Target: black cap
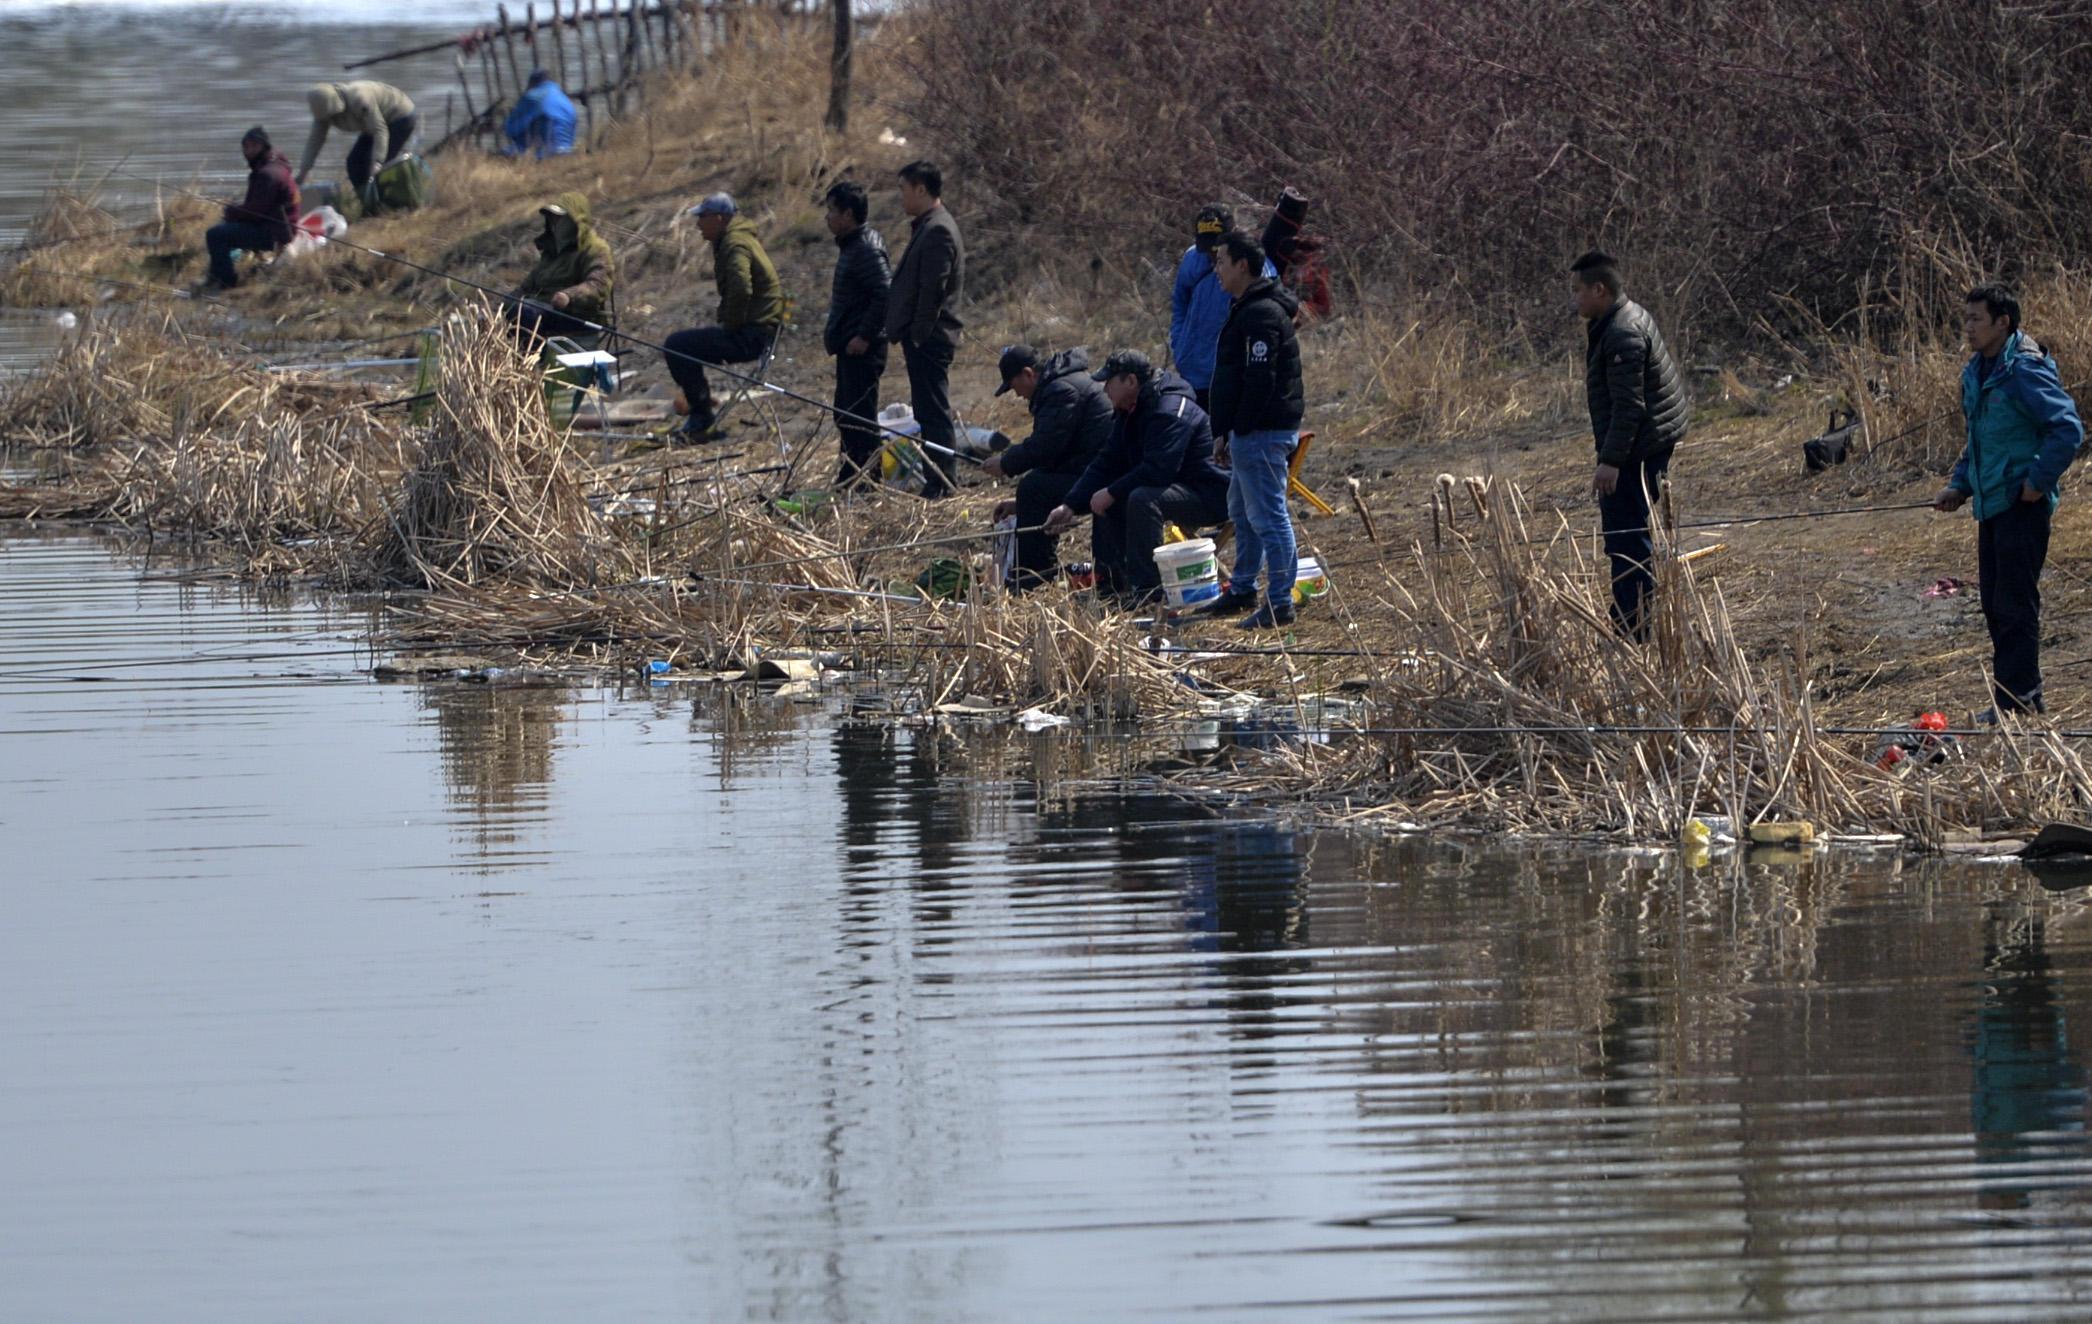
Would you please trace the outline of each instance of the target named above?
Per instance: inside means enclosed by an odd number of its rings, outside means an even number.
[[[262,125],[257,124],[246,131],[241,141],[256,141],[266,146],[272,146],[268,133]]]
[[[1215,247],[1223,235],[1233,228],[1234,223],[1232,210],[1226,204],[1215,202],[1203,206],[1197,214],[1195,225],[1195,245],[1202,250],[1209,250]]]
[[[1132,374],[1144,382],[1153,376],[1154,368],[1147,356],[1139,351],[1130,349],[1121,349],[1112,353],[1101,368],[1092,374],[1095,381],[1105,382],[1116,376]]]
[[[997,397],[1011,391],[1014,377],[1028,368],[1035,368],[1039,362],[1039,355],[1030,345],[1020,343],[1007,346],[1002,350],[999,361],[1001,383],[994,393]]]

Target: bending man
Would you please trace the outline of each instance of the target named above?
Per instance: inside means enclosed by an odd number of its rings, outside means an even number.
[[[417,126],[414,103],[400,90],[382,82],[363,80],[350,82],[317,84],[308,91],[307,99],[313,122],[295,180],[303,186],[333,128],[357,133],[345,163],[345,178],[350,191],[360,195],[377,171],[403,153]]]
[[[1014,513],[1021,531],[1016,538],[1016,567],[1011,588],[1020,593],[1051,581],[1059,573],[1054,536],[1038,529],[1112,437],[1114,408],[1091,373],[1086,351],[1077,347],[1043,360],[1031,346],[1019,344],[1004,349],[998,362],[1002,380],[995,395],[1013,392],[1028,403],[1033,425],[1029,438],[984,461],[983,471],[992,478],[1018,478],[1014,499],[997,508],[997,517]]]

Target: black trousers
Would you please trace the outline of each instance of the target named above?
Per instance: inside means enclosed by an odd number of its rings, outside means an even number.
[[[1101,516],[1093,517],[1092,547],[1099,589],[1123,593],[1146,593],[1160,589],[1160,574],[1153,560],[1153,550],[1161,544],[1163,524],[1173,521],[1186,530],[1226,518],[1225,501],[1213,501],[1182,483],[1162,487],[1136,488]]]
[[[2050,542],[2051,512],[2047,501],[2030,503],[2017,501],[2007,510],[1979,523],[1979,587],[1982,609],[1993,646],[1993,699],[2000,712],[2045,711],[2040,666],[2040,578]]]
[[[351,190],[359,193],[373,177],[376,166],[384,164],[373,160],[375,143],[372,135],[366,133],[358,136],[351,148],[346,161],[345,171],[347,182]],[[399,119],[388,121],[389,150],[393,156],[400,155],[417,127],[417,116],[411,112]]]
[[[903,342],[902,351],[909,381],[912,408],[923,441],[943,450],[924,448],[925,458],[931,470],[924,494],[935,497],[947,494],[956,483],[956,430],[949,398],[948,377],[955,350],[942,344],[911,345]]]
[[[1671,458],[1670,452],[1622,465],[1614,493],[1599,498],[1604,547],[1610,562],[1613,625],[1622,634],[1638,640],[1647,640],[1650,626],[1648,611],[1655,584],[1652,567],[1651,498],[1657,494]]]
[[[1019,529],[1026,529],[1042,524],[1049,513],[1062,502],[1080,474],[1033,469],[1020,477],[1015,488],[1016,514]],[[1057,538],[1040,531],[1018,533],[1016,540],[1016,570],[1013,587],[1020,592],[1052,581],[1058,575]]]
[[[757,361],[768,347],[775,328],[766,325],[754,324],[734,329],[710,326],[674,332],[663,342],[670,376],[684,395],[690,407],[689,426],[695,431],[711,424],[715,407],[703,363],[726,364]]]
[[[872,466],[867,482],[878,481],[877,459],[882,443],[882,435],[876,428],[840,415],[852,415],[865,420],[875,419],[879,408],[879,387],[886,365],[885,347],[879,345],[861,355],[836,355],[833,405],[839,412],[837,423],[842,448],[837,483],[844,487],[855,481],[866,465]]]
[[[506,310],[517,326],[519,341],[527,346],[537,342],[559,336],[571,337],[592,334],[588,324],[564,311],[534,301],[518,299],[506,305]]]

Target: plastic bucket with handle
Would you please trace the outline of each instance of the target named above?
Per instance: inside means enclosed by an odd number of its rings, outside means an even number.
[[[1215,543],[1211,539],[1196,538],[1158,546],[1152,554],[1170,607],[1184,607],[1217,598],[1220,590]]]

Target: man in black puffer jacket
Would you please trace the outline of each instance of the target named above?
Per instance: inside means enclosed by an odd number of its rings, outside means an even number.
[[[1015,499],[997,506],[997,519],[1015,513],[1019,529],[1034,530],[1017,534],[1014,591],[1022,592],[1053,580],[1058,570],[1054,537],[1036,529],[1061,501],[1090,462],[1111,438],[1114,412],[1100,385],[1091,376],[1086,351],[1077,347],[1042,361],[1032,346],[1019,344],[1004,349],[998,362],[1002,381],[995,394],[1013,392],[1027,401],[1034,425],[1030,437],[984,462],[983,471],[992,478],[1018,478]]]
[[[1114,352],[1093,378],[1103,384],[1115,415],[1111,437],[1046,519],[1047,531],[1058,534],[1082,512],[1093,516],[1092,547],[1100,596],[1116,597],[1126,607],[1148,604],[1160,596],[1160,573],[1152,557],[1169,521],[1189,530],[1224,518],[1229,474],[1214,464],[1211,425],[1184,379],[1155,368],[1142,352],[1124,349]]]
[[[1600,508],[1604,541],[1611,565],[1612,617],[1616,628],[1633,639],[1646,640],[1650,631],[1649,600],[1654,588],[1650,501],[1662,484],[1674,450],[1687,431],[1689,404],[1684,381],[1651,315],[1624,295],[1616,262],[1596,250],[1578,259],[1571,267],[1576,308],[1587,321],[1587,397],[1597,452],[1593,489]]]
[[[1256,238],[1232,231],[1222,239],[1215,258],[1216,277],[1234,301],[1217,343],[1211,417],[1217,452],[1232,469],[1227,508],[1235,531],[1235,558],[1228,588],[1204,610],[1215,616],[1255,608],[1239,625],[1244,629],[1270,629],[1293,623],[1297,547],[1287,502],[1290,460],[1297,446],[1304,409],[1300,348],[1292,320],[1300,304],[1273,279],[1263,277],[1264,253]],[[1256,591],[1259,569],[1265,572],[1267,596],[1260,607]]]
[[[880,452],[881,436],[872,423],[879,409],[879,385],[886,363],[885,317],[891,272],[880,234],[866,226],[868,198],[862,185],[845,180],[832,186],[826,194],[827,222],[839,248],[824,336],[824,349],[836,358],[834,402],[842,448],[838,485],[848,488]],[[877,480],[875,464],[867,480]]]

